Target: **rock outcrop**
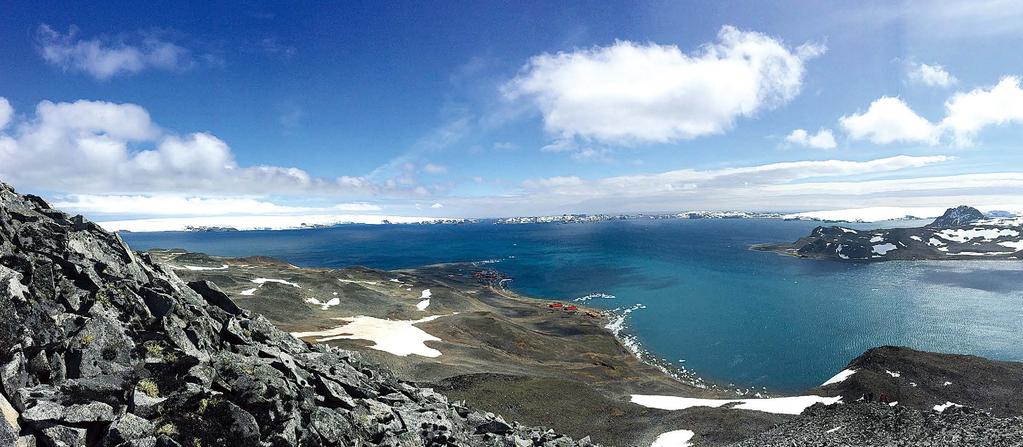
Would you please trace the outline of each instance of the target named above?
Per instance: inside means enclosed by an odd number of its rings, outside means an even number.
[[[976,259],[1023,259],[1023,219],[1009,218],[988,219],[976,209],[966,206],[959,206],[948,210],[932,223],[920,228],[892,228],[861,230],[838,226],[821,226],[814,229],[811,234],[792,243],[770,244],[759,244],[751,247],[756,250],[771,251],[801,257],[858,262],[868,262],[892,260],[953,260]]]
[[[926,227],[939,228],[953,228],[967,225],[985,219],[985,215],[977,209],[966,205],[961,205],[956,207],[947,209],[943,215],[937,218],[931,223]]]
[[[88,446],[366,446],[370,445],[569,446],[590,444],[586,439],[578,442],[545,429],[519,426],[488,413],[475,412],[432,391],[396,379],[382,369],[362,361],[356,353],[297,340],[258,315],[238,308],[212,282],[185,283],[146,256],[133,253],[121,239],[79,216],[70,216],[52,209],[39,197],[18,195],[9,186],[0,185],[0,359],[0,445]]]

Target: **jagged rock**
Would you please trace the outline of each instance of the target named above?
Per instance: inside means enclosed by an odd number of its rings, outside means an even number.
[[[114,420],[107,429],[102,442],[103,447],[114,447],[130,441],[139,441],[146,438],[150,438],[155,445],[155,437],[151,437],[155,427],[150,421],[133,414],[127,413]]]
[[[926,227],[941,228],[952,228],[967,225],[976,221],[985,219],[985,215],[975,208],[965,205],[961,205],[956,207],[947,209],[942,216],[938,217]]]
[[[429,390],[395,380],[388,372],[363,362],[357,354],[326,346],[308,344],[276,328],[268,319],[239,309],[211,284],[185,284],[171,271],[128,249],[122,240],[79,216],[71,217],[49,208],[40,198],[20,196],[0,182],[0,320],[0,384],[13,412],[0,421],[0,437],[9,442],[19,432],[9,422],[21,411],[23,442],[36,439],[46,446],[80,447],[87,441],[117,447],[194,446],[405,446],[436,445],[491,446],[498,442],[493,433],[475,434],[478,425],[465,420],[472,412]],[[576,445],[567,437],[545,434],[534,439],[534,444]],[[495,422],[490,430],[506,430]]]
[[[209,303],[218,307],[228,313],[234,315],[240,315],[242,311],[232,300],[213,283],[209,281],[194,281],[188,283],[188,286],[195,291]]]
[[[87,430],[83,428],[52,424],[40,429],[41,436],[44,446],[49,447],[81,447],[85,446]]]

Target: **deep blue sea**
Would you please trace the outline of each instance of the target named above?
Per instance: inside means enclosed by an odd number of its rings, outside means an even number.
[[[565,301],[596,292],[616,296],[591,300],[586,304],[611,309],[645,305],[629,315],[628,329],[652,354],[681,366],[712,382],[791,393],[820,384],[868,347],[891,344],[942,352],[969,353],[1002,360],[1023,360],[1023,262],[1002,261],[895,262],[859,264],[806,260],[748,250],[753,243],[791,241],[810,232],[815,223],[772,220],[635,220],[585,224],[386,226],[355,225],[295,231],[126,233],[122,236],[134,249],[181,248],[226,256],[269,255],[301,266],[334,267],[361,265],[384,269],[406,268],[442,262],[501,260],[491,265],[514,278],[508,287],[528,295]]]

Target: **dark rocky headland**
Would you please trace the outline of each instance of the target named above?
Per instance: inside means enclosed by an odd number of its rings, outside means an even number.
[[[988,218],[977,209],[967,206],[960,206],[946,210],[942,216],[925,226],[917,228],[894,228],[867,230],[858,230],[840,226],[818,226],[809,235],[791,243],[769,243],[753,245],[753,249],[773,252],[800,257],[855,262],[871,262],[893,260],[976,260],[1023,259],[1023,218]]]
[[[1023,445],[1023,364],[894,348],[876,348],[852,361],[839,379],[807,392],[822,396],[842,396],[843,404],[811,406],[799,416],[723,407],[662,410],[630,404],[628,395],[642,393],[713,399],[736,396],[732,391],[702,385],[688,377],[677,380],[640,361],[605,328],[610,317],[581,306],[572,313],[492,286],[493,275],[478,275],[478,266],[455,265],[391,272],[359,268],[337,270],[302,269],[267,258],[226,259],[178,251],[134,253],[119,238],[84,219],[54,210],[36,196],[22,196],[0,183],[0,375],[0,446],[437,446],[533,446],[648,445],[662,432],[693,430],[692,445],[811,445],[1004,446]],[[408,322],[429,336],[415,352],[399,355],[333,329],[360,316],[371,333],[379,322]]]

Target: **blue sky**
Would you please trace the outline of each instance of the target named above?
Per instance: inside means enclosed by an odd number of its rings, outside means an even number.
[[[0,33],[0,93],[8,107],[0,107],[0,178],[97,219],[228,214],[368,212],[372,214],[485,217],[541,213],[718,209],[801,211],[889,206],[935,208],[966,201],[990,208],[1021,209],[1023,102],[1018,76],[1023,74],[1023,8],[1014,2],[992,0],[976,2],[779,2],[593,2],[281,3],[5,3]]]

